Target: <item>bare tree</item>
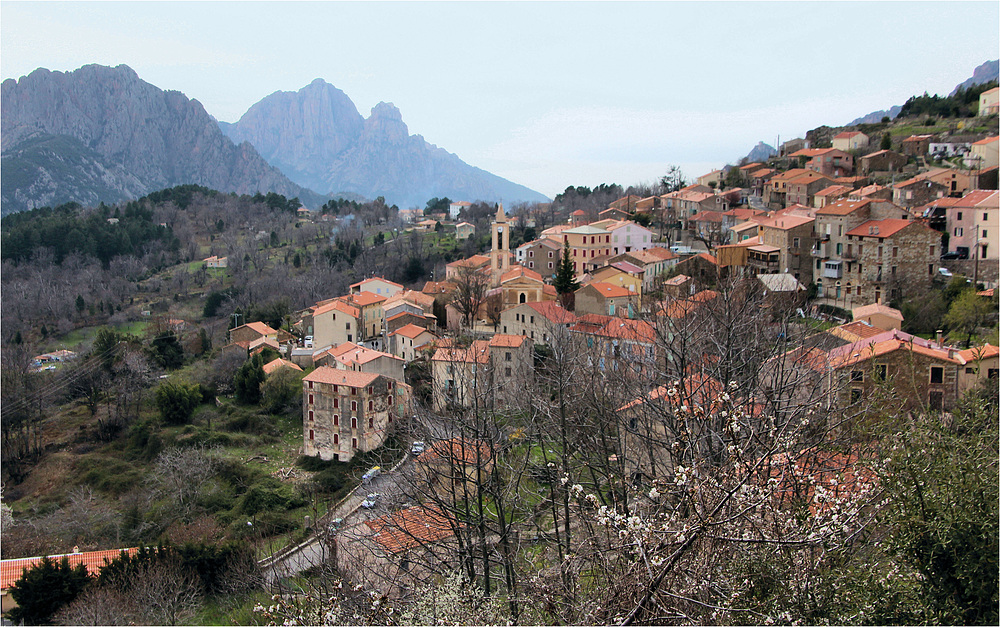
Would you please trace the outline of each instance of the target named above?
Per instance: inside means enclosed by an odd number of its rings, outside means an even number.
[[[484,301],[490,280],[488,273],[468,267],[462,267],[455,280],[457,287],[451,303],[462,316],[463,324],[467,327],[471,326],[480,313],[480,309]]]

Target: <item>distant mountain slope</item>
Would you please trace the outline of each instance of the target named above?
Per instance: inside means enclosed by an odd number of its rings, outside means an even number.
[[[967,89],[972,86],[981,84],[997,79],[1000,74],[1000,60],[986,61],[975,69],[972,76],[956,86],[949,95],[954,96],[960,89]],[[891,106],[888,110],[879,110],[853,120],[844,126],[855,126],[861,124],[867,124],[878,123],[886,116],[893,120],[898,115],[902,106]]]
[[[1000,79],[1000,60],[994,60],[988,61],[977,67],[973,72],[973,76],[956,86],[949,95],[953,96],[961,89],[967,90],[974,85],[978,85]]]
[[[351,192],[371,198],[382,196],[389,202],[401,206],[423,206],[429,198],[446,196],[453,199],[515,202],[548,200],[544,195],[465,163],[455,155],[428,143],[420,135],[410,135],[398,108],[383,102],[375,106],[367,120],[361,116],[353,103],[343,92],[319,78],[297,92],[276,92],[252,106],[236,123],[219,125],[233,141],[249,141],[273,165],[282,169],[292,180],[322,192],[341,193]]]
[[[763,162],[770,158],[778,154],[777,150],[773,147],[763,142],[758,142],[758,144],[749,152],[745,158],[747,163],[759,162]]]
[[[113,202],[181,184],[192,183],[228,192],[247,193],[273,191],[315,206],[324,202],[322,196],[296,185],[262,158],[250,144],[234,145],[199,103],[175,91],[164,91],[141,80],[130,67],[89,65],[68,73],[39,69],[17,81],[9,79],[2,83],[2,99],[3,205],[4,214],[45,203],[43,197],[58,202],[73,200],[88,204],[98,201]]]

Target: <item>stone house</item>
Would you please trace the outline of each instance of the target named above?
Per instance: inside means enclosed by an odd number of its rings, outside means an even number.
[[[455,226],[455,236],[456,240],[463,240],[467,239],[475,234],[475,226],[468,222],[461,222]]]
[[[786,185],[785,208],[797,204],[809,207],[813,206],[816,193],[829,187],[834,181],[827,175],[816,172],[807,172],[787,180]]]
[[[335,347],[315,353],[313,357],[314,364],[318,366],[327,366],[339,369],[385,375],[397,381],[404,381],[404,360],[392,354],[363,347],[350,342],[346,342]]]
[[[847,186],[834,184],[826,187],[816,192],[813,196],[813,201],[812,205],[816,208],[821,208],[833,202],[849,195],[854,189]]]
[[[356,453],[374,450],[384,442],[390,424],[396,419],[405,415],[409,402],[409,386],[380,374],[350,371],[321,366],[303,378],[303,454],[328,460],[350,461]]]
[[[544,237],[524,244],[515,250],[515,261],[522,266],[534,271],[545,277],[555,276],[562,253],[562,248],[559,243],[551,239]]]
[[[207,268],[226,268],[228,265],[228,258],[223,256],[224,257],[219,257],[215,255],[208,257],[203,260]]]
[[[556,301],[546,301],[520,304],[505,310],[501,314],[500,328],[503,334],[527,336],[534,344],[548,344],[558,327],[568,328],[577,321],[577,316],[572,312],[566,310]]]
[[[252,342],[261,338],[267,338],[276,342],[278,331],[263,322],[252,322],[234,328],[230,330],[230,338],[232,343],[248,342]]]
[[[936,199],[948,196],[950,192],[950,187],[946,185],[918,176],[896,184],[893,189],[893,202],[899,206],[908,208],[924,205]]]
[[[844,256],[848,261],[843,277],[845,290],[849,291],[853,284],[855,297],[866,303],[880,303],[883,299],[892,300],[928,290],[936,270],[940,248],[940,234],[919,222],[900,219],[869,220],[846,233],[847,245]]]
[[[908,157],[918,157],[928,154],[930,141],[934,137],[931,135],[913,135],[903,140],[901,146],[902,154]]]
[[[900,172],[907,162],[907,157],[894,151],[885,149],[863,156],[859,158],[860,170],[863,174],[868,175],[877,172]]]
[[[909,215],[907,211],[889,202],[866,200],[841,200],[816,210],[814,228],[816,240],[811,251],[814,262],[812,281],[818,286],[818,297],[843,301],[839,305],[847,308],[874,301],[871,297],[862,296],[863,290],[854,279],[848,280],[856,268],[858,247],[853,241],[848,249],[847,233],[867,221],[892,218],[905,221]],[[940,250],[927,250],[932,253],[940,254]]]
[[[768,218],[758,218],[760,245],[778,248],[778,273],[791,273],[797,279],[803,279],[808,282],[812,277],[812,261],[811,252],[814,241],[814,218],[800,216],[779,214]]]
[[[805,168],[832,178],[850,175],[854,170],[853,156],[845,151],[834,148],[824,149],[804,149],[791,154],[790,157],[798,157],[800,162],[804,161]]]

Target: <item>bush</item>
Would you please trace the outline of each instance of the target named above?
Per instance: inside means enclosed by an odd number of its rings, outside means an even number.
[[[174,425],[185,424],[189,422],[196,407],[201,403],[202,397],[201,391],[198,385],[179,382],[166,382],[157,389],[155,397],[157,405],[165,422]]]

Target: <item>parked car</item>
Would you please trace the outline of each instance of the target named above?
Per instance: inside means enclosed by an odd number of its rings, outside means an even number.
[[[962,259],[961,253],[957,251],[950,251],[941,255],[941,260],[957,260]]]
[[[946,268],[939,268],[938,273],[942,276],[948,278],[952,277],[953,276],[951,272]]]
[[[362,476],[362,483],[366,485],[381,474],[381,466],[374,466]]]
[[[304,347],[307,348],[313,348],[313,336],[311,335],[307,335],[304,339]]]
[[[423,453],[426,449],[426,445],[424,441],[414,441],[411,446],[411,455],[417,456]]]
[[[380,496],[380,493],[369,493],[366,498],[362,501],[361,506],[366,509],[371,509],[375,507]]]

